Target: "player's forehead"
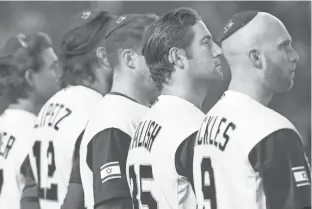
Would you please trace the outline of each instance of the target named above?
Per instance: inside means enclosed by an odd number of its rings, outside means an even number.
[[[280,21],[274,20],[275,21],[270,21],[266,31],[265,32],[271,40],[272,41],[278,45],[286,41],[290,41],[292,40],[290,35],[284,24]]]
[[[286,41],[290,41],[291,43],[292,39],[291,36],[285,27],[284,29],[282,29],[278,32],[276,36],[276,40],[277,44],[278,44],[282,43]]]
[[[199,20],[193,27],[192,25],[192,30],[193,30],[195,35],[194,36],[194,42],[199,42],[204,39],[206,38],[211,40],[212,36],[210,32],[205,24],[202,20]]]

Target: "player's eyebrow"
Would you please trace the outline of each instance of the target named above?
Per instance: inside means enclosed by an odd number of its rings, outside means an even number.
[[[291,44],[292,40],[291,39],[287,39],[282,41],[278,44],[279,48],[281,46],[285,46]]]
[[[209,41],[213,38],[212,37],[211,35],[207,35],[203,37],[200,41],[201,45],[203,42]]]

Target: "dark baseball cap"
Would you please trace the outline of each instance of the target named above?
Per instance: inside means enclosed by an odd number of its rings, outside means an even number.
[[[26,48],[28,47],[26,41],[25,42],[26,35],[24,34],[19,34],[16,36],[10,36],[4,43],[0,49],[0,58],[9,57],[15,54],[18,50],[22,48]]]
[[[260,11],[244,11],[234,15],[226,22],[222,36],[219,38],[217,42],[220,44],[226,39],[232,35],[241,28],[251,21],[259,12]]]
[[[76,32],[84,28],[88,24],[94,21],[97,21],[101,23],[96,24],[96,29],[91,33],[93,34],[88,34],[88,36],[84,42],[74,47],[62,44],[62,49],[63,53],[69,55],[73,55],[85,53],[92,50],[96,45],[101,40],[106,37],[106,35],[113,26],[117,20],[117,16],[113,15],[106,11],[102,10],[83,10],[76,15],[73,20],[69,27],[68,31],[63,35],[63,41],[67,39],[67,37],[71,35],[72,32]]]
[[[119,28],[120,28],[128,23],[129,23],[135,19],[143,15],[141,14],[125,14],[120,16],[116,19],[116,20],[112,22],[111,26],[110,24],[110,29],[109,29],[107,34],[106,35],[107,39],[110,35],[110,34]]]

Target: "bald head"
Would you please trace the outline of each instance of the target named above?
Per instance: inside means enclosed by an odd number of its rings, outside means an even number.
[[[251,12],[240,13],[233,17],[233,20],[226,29],[222,46],[225,58],[230,66],[232,77],[230,87],[244,91],[247,89],[253,89],[260,92],[280,93],[288,91],[292,87],[296,63],[299,58],[298,53],[292,48],[291,41],[291,37],[283,23],[278,19],[272,15],[267,13],[261,12]]]
[[[248,59],[248,55],[251,50],[255,49],[261,51],[265,50],[268,47],[272,47],[276,46],[281,42],[285,40],[292,40],[285,26],[279,19],[272,15],[267,13],[262,12],[258,12],[256,16],[249,22],[246,25],[239,29],[222,42],[222,47],[225,57],[231,65],[233,56],[237,59],[237,56],[242,56],[246,59]]]

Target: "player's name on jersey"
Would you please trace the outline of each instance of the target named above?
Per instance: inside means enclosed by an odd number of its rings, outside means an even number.
[[[14,142],[15,142],[16,138],[10,134],[7,133],[7,132],[4,132],[0,133],[1,140],[0,141],[0,155],[4,157],[5,158],[7,158],[10,151],[13,146]]]
[[[140,122],[136,130],[136,132],[132,141],[132,144],[130,145],[130,149],[142,147],[146,148],[150,153],[152,146],[155,139],[159,133],[162,127],[154,121],[148,120],[150,121],[144,121]]]
[[[236,126],[233,122],[230,121],[223,117],[213,116],[208,116],[210,117],[206,117],[201,126],[201,128],[196,140],[195,146],[206,145],[212,145],[219,149],[219,150],[224,151],[230,139],[231,135],[231,133],[235,130]]]
[[[44,108],[40,113],[35,125],[35,128],[46,126],[47,127],[51,127],[55,129],[57,131],[59,130],[60,124],[63,120],[71,115],[72,111],[72,110],[66,107],[65,106],[65,105],[57,103],[48,103],[50,104],[46,104]]]

